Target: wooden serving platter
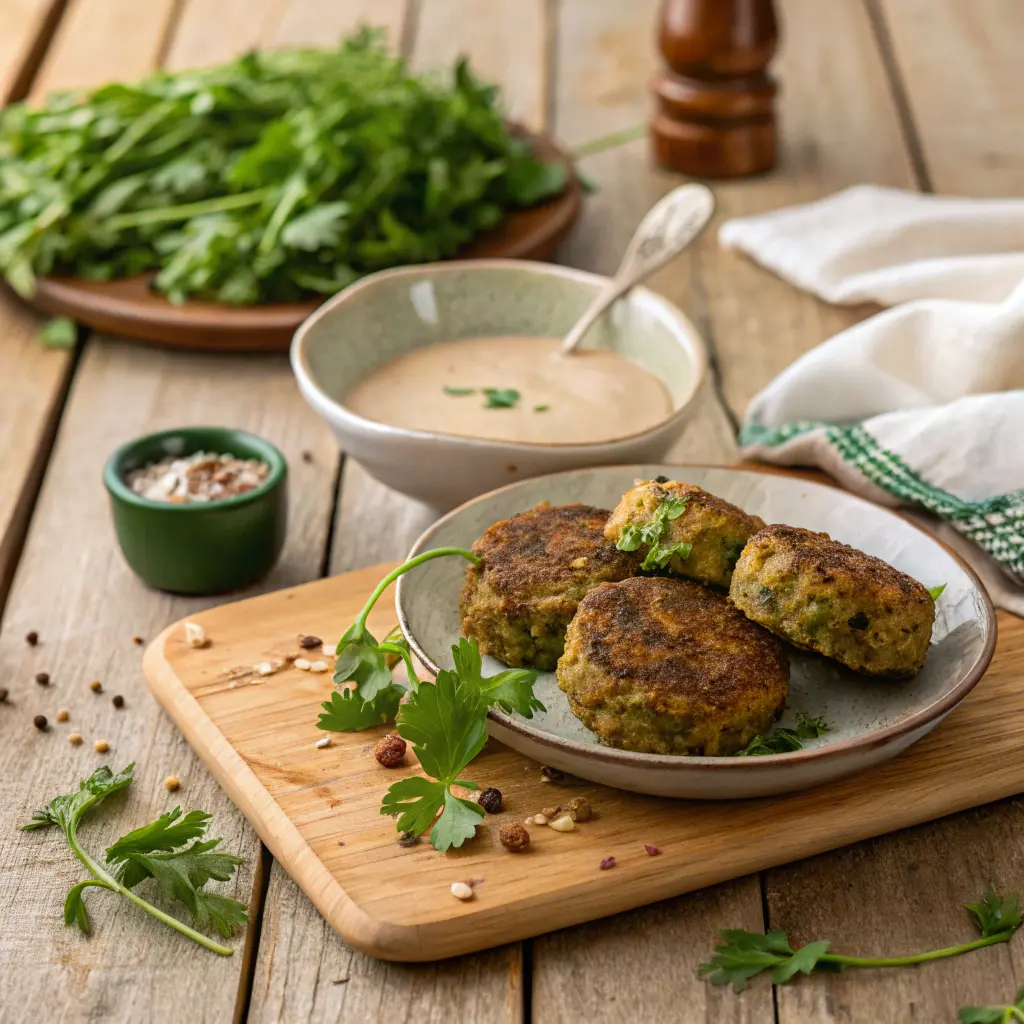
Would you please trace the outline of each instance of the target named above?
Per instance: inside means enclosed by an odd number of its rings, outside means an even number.
[[[192,300],[177,306],[151,289],[152,273],[106,282],[91,281],[68,277],[46,277],[39,279],[30,304],[43,312],[69,317],[93,329],[167,347],[219,351],[287,351],[296,328],[329,296],[322,296],[302,303],[237,306]],[[513,126],[514,130],[529,137],[535,152],[544,159],[564,161],[570,171],[566,188],[560,195],[531,208],[510,212],[494,229],[480,235],[458,253],[458,259],[494,258],[548,260],[571,229],[580,212],[583,191],[569,157],[550,137]]]
[[[474,840],[444,855],[424,841],[409,850],[398,846],[393,821],[379,814],[380,799],[390,782],[414,771],[411,751],[407,768],[389,771],[376,764],[371,747],[386,728],[355,734],[332,734],[332,746],[317,750],[316,714],[333,687],[329,676],[287,668],[261,680],[250,668],[260,661],[297,652],[299,633],[336,640],[389,566],[382,565],[212,609],[191,617],[205,627],[212,644],[201,650],[187,647],[180,623],[167,628],[146,651],[144,670],[154,694],[273,853],[329,922],[349,943],[374,956],[394,960],[433,960],[490,947],[629,909],[1024,791],[1024,759],[1020,755],[1024,724],[1024,622],[1000,613],[997,651],[986,676],[940,727],[905,754],[883,766],[835,784],[777,798],[717,803],[643,797],[573,780],[558,784],[541,781],[540,766],[492,741],[468,774],[482,786],[497,786],[504,794],[505,812],[486,817]],[[530,825],[531,845],[527,853],[511,854],[498,843],[499,824],[524,818],[578,794],[588,796],[596,815],[569,834]],[[371,617],[370,628],[378,637],[394,623],[393,603],[384,595]],[[449,894],[451,882],[476,880],[473,900],[462,903]],[[616,867],[600,871],[600,861],[613,855]],[[644,843],[662,851],[651,857]]]

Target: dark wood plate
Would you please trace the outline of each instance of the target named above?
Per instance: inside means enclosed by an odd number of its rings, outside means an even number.
[[[105,282],[92,282],[70,277],[41,277],[30,305],[48,314],[67,316],[98,331],[170,347],[224,351],[286,351],[299,324],[327,297],[300,303],[236,307],[212,302],[192,301],[176,306],[150,289],[151,274]],[[579,216],[582,189],[574,173],[562,193],[542,205],[509,214],[495,229],[478,237],[458,254],[459,258],[514,258],[534,260],[548,260]],[[571,168],[570,158],[548,136],[528,133],[539,157],[562,160]]]

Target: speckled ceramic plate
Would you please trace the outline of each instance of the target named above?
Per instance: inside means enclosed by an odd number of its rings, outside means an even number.
[[[874,680],[852,673],[830,661],[792,649],[790,697],[781,725],[792,724],[798,711],[824,717],[832,729],[797,752],[757,757],[693,757],[641,754],[604,747],[571,713],[552,673],[540,673],[535,691],[549,710],[529,721],[492,710],[489,732],[503,743],[541,762],[604,785],[655,795],[707,799],[727,799],[771,795],[825,783],[861,771],[895,756],[936,727],[976,684],[992,658],[996,634],[994,610],[977,577],[957,556],[898,515],[837,489],[779,475],[711,467],[646,465],[571,471],[519,482],[479,497],[444,516],[418,539],[412,553],[447,545],[467,547],[493,523],[548,499],[553,504],[580,502],[611,509],[636,478],[649,479],[661,474],[700,486],[771,523],[782,523],[821,531],[887,561],[930,587],[947,584],[937,604],[931,648],[923,670],[909,681]],[[447,557],[426,563],[400,579],[397,597],[399,621],[418,657],[433,670],[452,667],[450,648],[461,636],[458,601],[466,563]],[[485,673],[501,671],[499,662],[485,657]]]

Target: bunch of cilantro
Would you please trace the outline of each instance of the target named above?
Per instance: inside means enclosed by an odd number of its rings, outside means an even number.
[[[464,61],[456,63],[451,83],[409,73],[402,61],[389,55],[379,33],[363,30],[331,50],[292,50],[248,55],[234,62],[205,70],[156,74],[137,83],[107,85],[86,95],[58,94],[36,109],[19,104],[0,111],[0,271],[18,292],[31,296],[37,276],[57,272],[100,281],[155,270],[155,288],[176,303],[194,296],[234,304],[297,300],[312,293],[332,294],[370,271],[451,256],[475,235],[495,225],[509,209],[533,205],[565,187],[566,167],[536,159],[526,142],[509,132],[496,101],[496,89],[476,81]]]

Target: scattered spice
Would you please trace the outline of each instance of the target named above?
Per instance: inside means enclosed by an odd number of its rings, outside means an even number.
[[[536,825],[546,825],[550,822],[548,816],[543,813],[539,813],[534,815],[532,819],[527,819],[527,824],[532,823]]]
[[[602,859],[599,865],[599,869],[603,871],[611,869],[616,866],[616,860],[614,856],[609,856]]]
[[[48,686],[50,683],[50,675],[46,672],[38,672],[35,677],[35,681],[42,686]]]
[[[48,721],[46,716],[40,714],[35,716],[33,720],[33,723],[36,728],[42,731],[46,730],[48,726]]]
[[[571,831],[575,828],[575,824],[572,818],[567,813],[557,818],[550,822],[550,827],[555,830],[561,832],[567,832]]]
[[[68,721],[70,716],[70,713],[68,709],[59,709],[55,717],[57,722],[61,722],[62,723]]]
[[[323,660],[318,660],[310,663],[309,668],[310,671],[316,673],[323,673],[328,671],[329,665]]]
[[[481,792],[478,802],[484,809],[486,813],[494,814],[501,813],[503,806],[503,801],[501,792],[496,788],[490,787]]]
[[[267,661],[266,661],[255,664],[252,669],[260,676],[268,676],[272,674],[274,670],[273,665]]]
[[[562,809],[561,805],[555,805],[542,809],[541,815],[550,820],[558,816]]]
[[[89,685],[90,690],[95,693],[100,693],[103,689],[101,681],[97,680],[93,680]]]
[[[300,635],[298,639],[298,643],[301,648],[307,650],[311,650],[321,646],[323,642],[318,636],[312,635]]]
[[[9,693],[8,689],[5,687],[0,687],[0,704],[6,703],[8,699]]]
[[[115,709],[122,709],[125,705],[125,698],[121,695],[115,695],[112,699],[112,703]]]
[[[572,820],[577,822],[590,820],[593,815],[592,809],[586,797],[578,796],[569,800],[565,808]]]
[[[541,766],[541,781],[549,783],[562,781],[565,777],[563,772],[559,769],[548,766]]]
[[[332,982],[333,985],[340,985],[349,982],[350,978],[348,976],[343,978],[333,979]],[[307,452],[303,454],[308,454]],[[311,460],[306,461],[312,461]]]
[[[163,785],[166,790],[170,792],[173,792],[179,789],[180,781],[176,775],[170,775],[163,780]]]
[[[337,655],[337,642],[331,642],[325,641],[322,645],[322,652],[325,656],[332,657]]]
[[[37,631],[33,630],[26,633],[25,640],[28,645],[33,647],[37,645],[39,641],[39,636]]]
[[[80,745],[83,741],[83,737],[78,733],[70,733],[67,738],[70,745],[75,746]]]
[[[378,762],[385,768],[396,768],[402,764],[405,756],[407,744],[403,738],[393,733],[388,733],[377,742],[374,748],[374,754]]]
[[[303,450],[301,453],[301,457],[303,462],[309,464],[313,463],[314,459],[313,453],[309,450]],[[343,979],[347,981],[349,979]]]
[[[318,749],[324,749],[331,746],[331,737],[327,736],[316,741],[315,746]]]
[[[511,822],[502,825],[499,831],[499,838],[502,845],[512,852],[521,852],[527,849],[530,843],[530,835],[526,828],[517,822]]]
[[[179,504],[216,502],[248,493],[260,486],[269,476],[270,464],[259,459],[241,459],[229,454],[220,455],[200,451],[181,458],[169,458],[129,472],[126,476],[126,482],[133,492],[147,500]]]
[[[141,646],[145,644],[145,640],[142,636],[138,635],[133,635],[132,639],[132,643],[137,646]]]
[[[99,739],[94,742],[94,750],[98,753],[105,753],[109,751],[110,747],[109,742],[104,739]]]
[[[296,668],[305,671],[309,671],[311,663],[307,659],[299,657],[295,659],[293,663]]]
[[[403,831],[398,834],[397,842],[399,846],[407,848],[417,845],[419,842],[419,837],[411,831]]]
[[[474,892],[473,888],[465,882],[454,882],[450,887],[451,894],[460,900],[465,901],[473,898]]]
[[[207,646],[209,642],[205,628],[197,622],[186,621],[184,625],[185,638],[188,645],[194,648],[202,648]]]
[[[659,855],[661,852],[660,848],[652,844],[644,843],[644,848],[648,855],[653,857]]]

